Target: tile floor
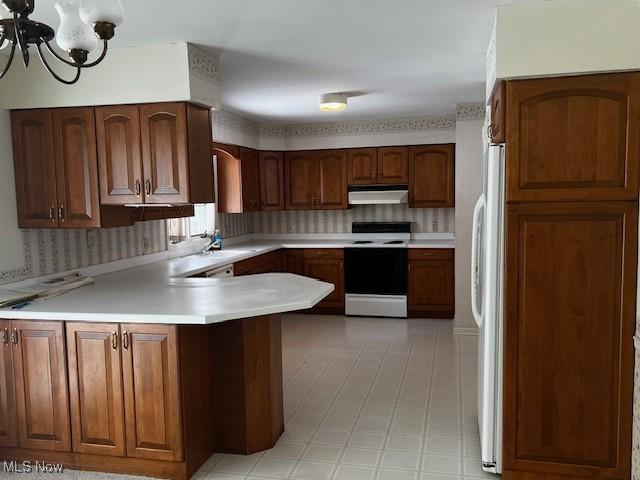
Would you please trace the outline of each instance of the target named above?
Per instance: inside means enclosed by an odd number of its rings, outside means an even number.
[[[468,480],[494,477],[483,472],[480,467],[480,450],[476,414],[476,365],[477,337],[453,336],[451,320],[400,320],[322,316],[288,315],[283,318],[284,387],[286,432],[272,450],[249,456],[215,454],[196,475],[195,480],[250,480],[269,479],[330,480]],[[98,479],[131,479],[135,477],[69,471],[62,476],[50,474],[43,478],[65,477],[79,480]]]
[[[197,480],[255,480],[269,478],[305,480],[466,480],[494,477],[483,472],[480,466],[480,450],[476,414],[476,367],[477,337],[453,336],[451,320],[400,320],[319,316],[289,315],[284,317],[283,330],[284,386],[286,431],[275,447],[269,451],[247,457],[232,455],[216,455],[197,473]]]

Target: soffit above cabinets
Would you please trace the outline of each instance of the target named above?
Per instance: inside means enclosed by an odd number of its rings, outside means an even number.
[[[7,109],[55,108],[72,106],[130,104],[185,101],[216,109],[220,107],[220,85],[221,77],[218,57],[185,42],[138,47],[114,48],[99,67],[86,70],[78,83],[71,87],[57,83],[39,63],[33,62],[28,70],[16,65],[0,83],[0,94],[3,106]]]

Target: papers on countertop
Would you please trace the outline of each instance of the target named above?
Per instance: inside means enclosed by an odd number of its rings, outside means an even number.
[[[0,308],[20,304],[34,300],[45,300],[53,298],[86,285],[93,284],[95,280],[91,277],[85,276],[77,272],[68,275],[54,278],[41,283],[10,290],[0,290]]]

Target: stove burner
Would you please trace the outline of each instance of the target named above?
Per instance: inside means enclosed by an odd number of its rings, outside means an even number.
[[[360,240],[361,241],[356,241],[353,243],[357,245],[360,244],[371,244],[374,242],[372,241]]]
[[[402,244],[405,242],[402,240],[395,240],[391,241],[385,242],[386,245],[393,245],[398,244]]]

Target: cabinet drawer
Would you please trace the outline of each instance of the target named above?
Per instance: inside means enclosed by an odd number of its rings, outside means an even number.
[[[454,249],[409,249],[408,254],[409,260],[453,260],[454,253]]]
[[[304,259],[344,259],[344,249],[304,249]]]

